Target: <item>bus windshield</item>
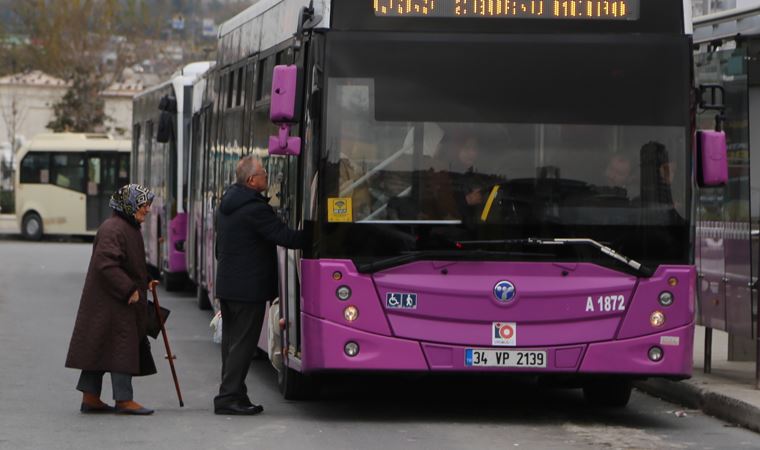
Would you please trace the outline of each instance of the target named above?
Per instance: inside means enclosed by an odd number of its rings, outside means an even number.
[[[413,236],[403,244],[370,249],[365,245],[350,245],[355,256],[368,257],[402,251],[449,249],[452,241],[530,237],[551,238],[583,237],[605,242],[635,258],[654,263],[687,261],[690,217],[688,106],[686,89],[673,83],[688,80],[688,60],[674,55],[681,44],[652,48],[653,43],[632,45],[588,44],[543,46],[550,63],[527,64],[526,44],[509,43],[478,50],[481,58],[465,58],[471,74],[465,84],[446,77],[436,45],[425,42],[424,61],[413,65],[401,55],[366,51],[373,58],[347,67],[345,62],[335,62],[328,81],[326,152],[328,178],[326,198],[351,198],[353,226],[368,225],[373,230],[393,228]],[[492,54],[506,46],[519,71],[499,66]],[[669,61],[653,75],[647,69],[659,54]],[[497,81],[521,87],[512,91],[506,87],[488,91]],[[573,63],[571,80],[561,81]],[[351,44],[335,45],[351,53]],[[399,56],[406,64],[393,66]]]

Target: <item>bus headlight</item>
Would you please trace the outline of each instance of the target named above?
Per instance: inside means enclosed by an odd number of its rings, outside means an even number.
[[[339,287],[336,292],[336,296],[341,300],[344,301],[348,300],[351,296],[351,289],[347,286],[344,285]]]
[[[672,293],[667,291],[663,291],[659,296],[659,303],[663,306],[667,307],[672,305],[674,300],[674,297]]]
[[[350,357],[355,357],[359,352],[359,346],[356,342],[350,341],[345,344],[344,349],[345,354]]]
[[[344,317],[347,321],[351,322],[355,321],[358,317],[359,313],[358,308],[352,305],[344,309]]]
[[[650,324],[654,327],[660,327],[664,325],[666,318],[665,320],[665,315],[660,311],[656,311],[651,314],[650,319]]]
[[[662,359],[664,354],[663,350],[660,347],[654,346],[649,349],[648,354],[649,359],[654,362],[658,362]]]

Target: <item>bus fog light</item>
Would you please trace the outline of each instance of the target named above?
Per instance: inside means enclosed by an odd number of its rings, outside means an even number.
[[[359,345],[355,342],[351,341],[347,343],[346,343],[344,347],[344,351],[347,356],[351,357],[355,357],[359,352]]]
[[[650,324],[654,327],[661,327],[665,322],[665,316],[662,312],[658,311],[656,311],[651,314],[650,319]]]
[[[667,291],[663,291],[659,296],[659,302],[661,305],[666,307],[672,305],[674,300],[674,297],[672,293]]]
[[[334,273],[333,271],[332,278],[337,281],[338,281],[342,279],[342,273],[339,271],[335,271]]]
[[[674,277],[672,277],[668,279],[668,284],[673,287],[677,286],[678,284],[678,279]]]
[[[664,354],[662,349],[659,347],[655,346],[650,348],[648,352],[648,356],[651,361],[656,362],[660,361],[663,357]]]
[[[347,286],[344,285],[339,287],[336,292],[337,297],[341,300],[344,301],[348,300],[351,296],[351,289]]]
[[[344,309],[344,317],[347,321],[352,322],[356,320],[357,320],[359,313],[358,308],[352,305]]]

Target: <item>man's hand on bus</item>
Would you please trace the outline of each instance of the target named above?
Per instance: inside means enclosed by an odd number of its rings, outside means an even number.
[[[139,295],[139,291],[137,289],[136,292],[135,290],[129,299],[128,302],[129,306],[138,302],[140,297]]]

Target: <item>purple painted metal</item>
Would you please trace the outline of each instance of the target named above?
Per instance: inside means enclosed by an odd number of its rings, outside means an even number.
[[[302,370],[317,369],[398,370],[421,371],[429,370],[419,343],[417,342],[372,334],[303,314],[302,319],[303,336],[302,363]],[[349,341],[353,341],[359,344],[361,353],[352,359],[344,354],[344,344]]]
[[[627,340],[590,344],[581,364],[580,373],[626,373],[648,375],[668,375],[689,377],[692,373],[693,351],[694,322],[686,326],[647,336]],[[647,356],[649,349],[656,345],[664,350],[663,359],[658,362],[651,362]],[[665,342],[674,343],[678,341],[678,345],[668,346],[662,344]]]
[[[633,303],[624,320],[617,338],[624,339],[649,334],[658,330],[649,323],[650,315],[656,311],[661,311],[665,314],[667,328],[681,327],[694,322],[695,302],[696,270],[692,267],[660,267],[654,276],[648,279],[641,280],[637,288]],[[660,294],[666,291],[672,293],[675,300],[671,306],[665,307],[658,302]],[[670,286],[667,281],[672,278],[676,279],[678,284],[674,286]]]
[[[373,333],[390,336],[391,332],[390,328],[371,277],[358,273],[351,261],[322,260],[302,260],[302,284],[307,288],[303,290],[301,301],[301,311],[306,314],[337,323],[346,323],[343,314],[344,309],[350,305],[356,306],[360,312],[358,319],[351,324],[352,328]],[[339,300],[336,295],[336,291],[341,286],[348,286],[351,290],[352,294],[350,299],[346,301]],[[334,280],[332,275],[336,272],[341,273],[341,280]]]
[[[653,278],[639,282],[635,277],[590,264],[513,263],[509,262],[418,262],[369,275],[359,273],[349,260],[302,260],[303,285],[302,310],[302,369],[306,371],[341,369],[372,370],[463,370],[614,373],[687,376],[691,373],[693,338],[694,287],[695,270],[687,266],[661,266]],[[532,349],[547,351],[548,366],[544,369],[467,368],[464,357],[466,347],[492,348],[493,321],[516,322],[517,340],[515,347],[494,347],[500,349]],[[388,308],[385,295],[392,293],[417,294],[417,307],[406,309]],[[493,294],[494,285],[506,279],[516,285],[517,295],[511,302],[501,303]],[[654,308],[665,311],[667,319],[663,327],[653,328],[648,321]],[[653,344],[665,349],[665,359],[654,364],[646,355]],[[676,303],[666,308],[658,304],[658,296],[664,289],[674,293]],[[359,318],[352,323],[343,318],[343,309],[350,304],[359,308]],[[357,342],[361,349],[358,357],[350,358],[342,350],[347,341]],[[348,301],[339,301],[335,291],[341,286],[349,286],[353,294]],[[677,287],[667,284],[670,277],[678,280]]]
[[[269,140],[268,149],[270,155],[299,156],[301,152],[301,141],[300,137],[289,137],[290,125],[285,124],[281,124],[279,128],[279,132],[278,136],[270,136]]]
[[[297,67],[294,65],[279,65],[274,67],[271,93],[270,120],[276,123],[289,122],[293,121],[295,114],[297,79]]]
[[[185,252],[177,250],[177,243],[187,240],[187,226],[188,220],[186,213],[179,213],[169,224],[168,269],[170,273],[186,272],[187,268]]]
[[[697,144],[702,166],[702,178],[700,181],[700,186],[709,187],[722,186],[726,184],[728,180],[728,168],[727,155],[726,136],[724,132],[703,130],[697,134]]]

